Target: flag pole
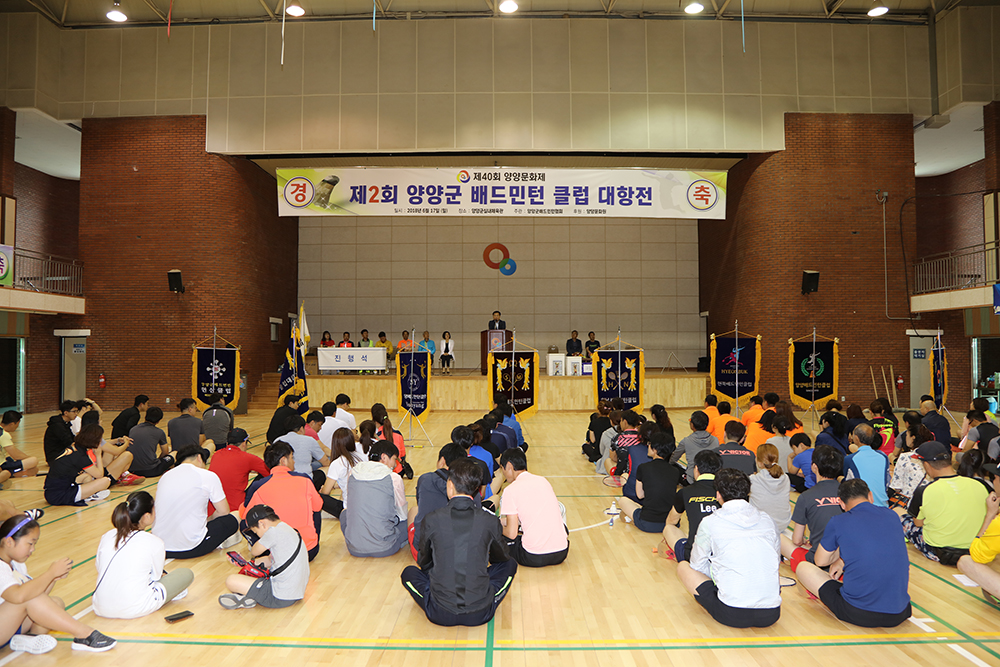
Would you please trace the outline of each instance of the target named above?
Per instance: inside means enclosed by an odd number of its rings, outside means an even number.
[[[736,417],[740,418],[739,391],[739,359],[738,334],[738,318],[735,322],[735,326],[734,330],[735,334],[735,338],[734,351],[736,364],[735,365],[735,398],[734,402],[736,403]]]

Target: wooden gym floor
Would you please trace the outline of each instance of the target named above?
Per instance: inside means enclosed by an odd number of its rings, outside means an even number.
[[[604,511],[621,490],[607,487],[579,451],[588,414],[543,412],[525,422],[529,469],[547,477],[566,506],[571,535],[570,556],[563,565],[536,570],[520,567],[511,590],[491,624],[477,628],[443,628],[430,624],[399,583],[399,573],[413,561],[407,549],[386,559],[357,559],[348,555],[336,520],[324,520],[320,554],[313,563],[306,601],[286,610],[225,611],[216,603],[227,575],[236,571],[221,551],[183,564],[196,574],[188,596],[145,618],[129,621],[99,619],[93,613],[89,599],[96,581],[94,555],[100,535],[110,528],[111,509],[129,492],[141,487],[155,494],[155,481],[138,487],[113,487],[111,498],[87,508],[49,508],[42,497],[42,478],[11,480],[1,493],[20,508],[45,507],[41,538],[28,571],[42,573],[54,558],[68,556],[76,562],[70,577],[57,583],[54,594],[63,597],[71,613],[120,641],[109,654],[70,655],[66,635],[56,650],[43,656],[15,656],[7,649],[0,650],[0,665],[28,663],[42,667],[70,660],[75,664],[170,666],[187,663],[217,665],[284,664],[509,666],[518,665],[770,665],[1000,665],[1000,610],[983,601],[979,589],[963,587],[953,576],[958,570],[939,566],[910,548],[913,619],[894,629],[868,630],[841,623],[797,586],[783,589],[782,619],[769,629],[733,630],[714,623],[675,580],[675,564],[653,553],[660,538],[619,522],[609,529]],[[435,413],[424,424],[433,445],[418,440],[423,435],[415,423],[412,441],[406,423],[399,428],[408,438],[408,457],[418,475],[431,469],[453,426],[472,421],[478,413]],[[42,455],[41,440],[48,414],[27,415],[13,439],[28,454]],[[260,455],[271,410],[254,410],[236,421],[251,434],[254,452]],[[163,616],[187,609],[195,616],[172,626]],[[675,421],[683,425],[691,409],[671,409]],[[411,504],[416,480],[406,482]]]

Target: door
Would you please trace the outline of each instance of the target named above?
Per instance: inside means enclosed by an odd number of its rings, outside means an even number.
[[[86,353],[87,337],[64,337],[62,341],[62,385],[61,400],[80,400],[86,396]]]
[[[921,396],[932,393],[930,366],[931,350],[935,341],[934,337],[909,336],[910,354],[910,371],[909,375],[910,389],[910,408],[919,409]]]
[[[8,369],[12,372],[0,373],[0,410],[15,409],[19,408],[19,382],[22,366],[20,356],[20,338],[0,338],[0,368]]]

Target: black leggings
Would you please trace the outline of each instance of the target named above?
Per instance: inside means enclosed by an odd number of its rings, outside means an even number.
[[[441,355],[440,360],[441,360],[442,368],[448,368],[451,366],[452,356],[450,355]]]
[[[228,515],[219,516],[209,521],[206,526],[207,530],[206,536],[200,544],[187,551],[166,551],[166,558],[185,559],[201,557],[210,553],[217,548],[225,541],[239,531],[239,520],[233,515]]]

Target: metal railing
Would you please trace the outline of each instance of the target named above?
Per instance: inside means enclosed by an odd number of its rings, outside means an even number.
[[[1000,261],[1000,243],[993,241],[922,258],[915,263],[915,295],[941,291],[956,290],[998,283],[998,261]]]
[[[36,252],[14,247],[14,288],[38,292],[76,296],[83,296],[83,262],[74,259]]]

